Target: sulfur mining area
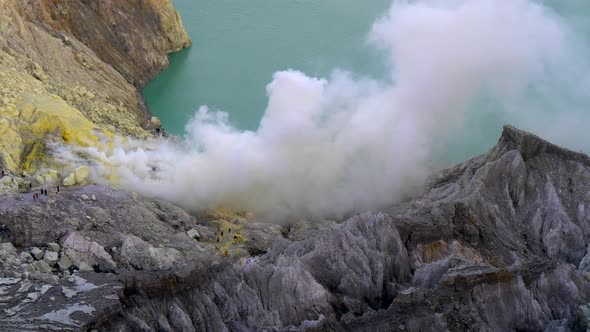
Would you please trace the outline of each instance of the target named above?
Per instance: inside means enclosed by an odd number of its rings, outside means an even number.
[[[263,145],[264,125],[257,136],[247,132],[237,138],[214,134],[223,151],[238,154],[242,142],[264,147],[241,160],[220,153],[181,159],[180,138],[166,137],[162,122],[151,114],[140,91],[169,65],[168,54],[190,47],[192,43],[171,0],[34,0],[0,0],[0,249],[0,331],[166,331],[587,331],[590,325],[590,156],[552,144],[537,135],[506,125],[489,151],[456,165],[430,172],[427,177],[402,195],[387,196],[390,185],[365,196],[365,186],[351,186],[337,178],[317,183],[319,176],[296,186],[306,173],[317,175],[307,157],[325,156],[326,150],[314,151],[316,146],[292,153],[274,170],[253,171],[262,164],[276,162],[262,152],[295,144]],[[304,103],[315,94],[298,84],[306,80],[290,73],[282,78],[295,85],[295,99]],[[204,176],[196,186],[192,177],[167,178],[161,171],[179,174],[194,167]],[[227,164],[243,163],[247,172],[224,171]],[[303,167],[292,174],[278,171],[300,162]],[[372,186],[400,177],[377,176]],[[161,183],[174,180],[174,188],[200,188],[179,192]],[[364,203],[364,196],[384,200],[378,204]],[[373,159],[386,166],[369,170],[387,171],[387,160]],[[341,200],[339,190],[357,191]],[[316,166],[330,166],[330,159],[320,159]],[[206,124],[217,122],[202,111]],[[197,129],[206,132],[211,128],[201,124]],[[166,148],[180,153],[167,156]],[[321,191],[332,184],[337,189]]]

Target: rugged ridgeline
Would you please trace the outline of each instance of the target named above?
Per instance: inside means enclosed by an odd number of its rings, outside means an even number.
[[[498,144],[487,153],[445,171],[434,178],[423,196],[384,211],[361,214],[341,223],[308,223],[303,221],[284,227],[258,223],[253,216],[220,215],[196,218],[167,203],[145,200],[127,192],[99,186],[73,187],[37,201],[22,194],[6,194],[0,198],[1,241],[4,278],[0,279],[0,330],[23,331],[46,329],[116,331],[256,331],[265,326],[280,330],[341,331],[551,331],[585,330],[590,327],[590,256],[586,251],[590,236],[590,157],[554,146],[533,135],[506,126]]]
[[[16,172],[34,170],[37,163],[42,162],[45,139],[48,134],[55,134],[67,141],[79,144],[92,144],[91,133],[94,129],[146,137],[151,129],[149,116],[139,91],[145,84],[168,65],[167,53],[186,47],[191,43],[170,0],[140,0],[130,1],[108,0],[93,1],[73,0],[0,0],[0,166]]]

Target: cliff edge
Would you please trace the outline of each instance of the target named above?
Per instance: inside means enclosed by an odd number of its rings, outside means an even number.
[[[92,145],[92,132],[118,133],[138,137],[147,137],[153,129],[147,109],[139,90],[168,65],[167,53],[190,46],[191,42],[184,29],[179,15],[168,0],[118,1],[114,0],[94,1],[40,0],[36,1],[0,0],[0,137],[0,166],[16,172],[33,170],[42,159],[46,135],[52,134],[74,143]]]

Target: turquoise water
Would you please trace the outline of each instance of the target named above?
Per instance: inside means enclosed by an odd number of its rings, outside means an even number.
[[[230,113],[230,123],[241,129],[256,129],[267,103],[265,87],[271,80],[273,72],[286,69],[296,69],[315,76],[326,76],[335,68],[350,69],[357,73],[379,77],[381,70],[379,55],[366,45],[366,36],[375,20],[388,8],[391,0],[320,0],[173,0],[174,4],[181,14],[185,27],[194,42],[192,48],[170,55],[170,67],[144,89],[144,95],[152,113],[160,118],[169,133],[181,135],[188,119],[201,104]]]
[[[383,79],[383,62],[375,49],[367,45],[366,37],[374,21],[385,13],[392,0],[373,0],[369,1],[343,0],[173,0],[193,41],[193,47],[170,56],[171,66],[145,88],[144,95],[152,113],[160,118],[169,133],[181,136],[188,120],[201,105],[229,113],[231,125],[241,129],[256,129],[267,102],[265,87],[271,80],[274,72],[287,69],[298,69],[309,75],[325,77],[337,67],[359,74]],[[524,121],[504,117],[495,111],[495,104],[479,103],[477,112],[467,118],[469,131],[457,133],[449,148],[440,148],[442,162],[455,162],[483,152],[494,144],[504,123],[517,125],[572,148],[585,148],[575,142],[556,135],[545,136],[536,129],[544,127],[527,128]],[[584,37],[590,35],[589,4],[580,0],[562,1],[552,0],[540,1],[566,19],[568,25]],[[541,99],[537,95],[531,99]],[[538,108],[548,108],[543,104]]]

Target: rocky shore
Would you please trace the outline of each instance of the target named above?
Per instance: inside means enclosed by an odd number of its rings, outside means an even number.
[[[258,222],[253,215],[221,212],[193,216],[168,203],[145,199],[126,191],[95,185],[72,186],[34,201],[28,193],[4,193],[0,198],[1,313],[0,330],[195,331],[255,331],[263,329],[283,331],[578,331],[590,328],[590,256],[586,248],[590,238],[589,210],[590,158],[551,144],[535,136],[507,126],[498,143],[490,152],[435,175],[423,195],[383,211],[367,212],[341,222],[299,222],[281,226]]]

